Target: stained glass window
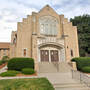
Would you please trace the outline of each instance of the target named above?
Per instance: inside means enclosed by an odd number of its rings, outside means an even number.
[[[46,35],[57,35],[58,30],[57,26],[58,22],[56,18],[51,16],[42,16],[44,17],[40,17],[39,21],[40,25],[40,33]]]

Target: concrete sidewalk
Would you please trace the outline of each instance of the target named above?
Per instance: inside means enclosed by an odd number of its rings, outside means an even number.
[[[55,89],[56,90],[90,90],[90,88],[88,88],[85,84],[81,84],[80,82],[73,79],[72,78],[72,73],[70,72],[66,72],[68,73],[39,73],[39,77],[47,77],[48,79],[53,85]]]

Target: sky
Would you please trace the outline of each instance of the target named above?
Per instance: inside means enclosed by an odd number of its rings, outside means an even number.
[[[77,16],[85,14],[90,14],[90,0],[0,0],[0,42],[10,42],[11,40],[11,33],[12,31],[16,31],[17,29],[17,22],[21,22],[22,20],[23,17],[24,19],[27,15],[31,15],[32,11],[38,12],[38,11],[46,5],[48,4],[49,5],[59,14],[64,14],[65,17],[69,19],[72,18],[74,18],[74,16]]]

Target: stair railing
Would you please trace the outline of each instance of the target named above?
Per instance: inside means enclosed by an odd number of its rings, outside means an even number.
[[[79,83],[83,83],[86,84],[90,89],[90,77],[86,74],[76,70],[72,70],[72,78],[77,80],[81,82]]]
[[[58,73],[59,71],[59,63],[57,62],[52,62],[55,67],[57,70]]]

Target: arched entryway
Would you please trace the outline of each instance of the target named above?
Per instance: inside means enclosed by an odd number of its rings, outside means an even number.
[[[38,47],[39,51],[38,54],[39,58],[39,61],[42,62],[57,62],[61,61],[62,55],[63,51],[62,53],[63,47],[64,46],[55,44],[47,43],[49,44],[45,44],[39,45],[39,49]]]

